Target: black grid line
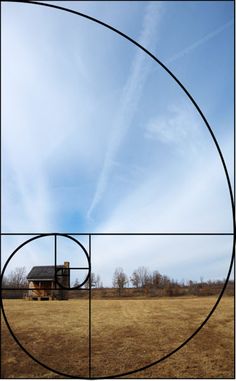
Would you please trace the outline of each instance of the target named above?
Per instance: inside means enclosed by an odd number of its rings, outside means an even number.
[[[99,233],[101,234],[95,233],[88,234],[86,233],[79,233],[81,234],[75,233],[70,233],[70,235],[89,235],[89,239],[91,242],[91,236],[96,235],[107,235],[105,236],[112,235],[150,235],[148,236],[154,235],[159,236],[157,235],[180,236],[221,236],[232,236],[235,234],[231,233],[124,233]],[[91,295],[91,274],[90,272],[89,282],[90,286],[89,285],[90,297]],[[234,197],[235,195],[235,161],[234,163]],[[35,233],[31,234],[32,233],[25,234],[20,233],[19,235],[39,235]],[[234,99],[235,97],[235,78],[234,80]],[[17,234],[12,233],[14,234],[9,233],[4,235],[15,235]],[[227,180],[229,184],[229,180],[227,174],[226,175],[227,179]],[[234,153],[235,151],[235,140],[234,142]],[[90,316],[91,319],[91,310],[89,310]],[[235,46],[235,36],[234,38],[234,48]],[[234,121],[235,119],[235,109],[234,111]],[[91,375],[91,365],[90,367],[90,377]],[[91,361],[91,355],[90,357],[90,363]],[[235,56],[234,58],[234,63],[235,61]],[[199,108],[197,107],[197,108],[199,112]],[[91,297],[90,299],[90,304],[91,302]],[[91,330],[89,334],[91,335]],[[201,112],[200,114],[203,116]],[[203,119],[206,121],[204,117]],[[91,16],[90,19],[92,19]],[[51,5],[46,5],[49,6]],[[207,125],[208,127],[208,122]],[[90,328],[91,329],[91,325]]]
[[[91,307],[92,309],[91,300],[92,295],[91,292],[91,276],[92,272],[91,267],[92,266],[91,259],[91,235],[89,235],[89,257],[90,265],[89,284],[89,378],[91,379],[92,358],[92,335],[91,328],[92,324]]]
[[[54,268],[56,271],[57,265],[57,236],[55,233],[54,238]],[[54,276],[55,280],[54,278],[55,285],[56,287],[57,275],[55,270],[54,272]]]
[[[22,291],[35,290],[39,290],[38,288],[20,288],[2,287],[1,290],[4,291]],[[89,288],[71,288],[68,290],[73,291],[89,291]],[[40,287],[40,291],[41,290],[46,290],[57,291],[61,289],[53,287],[50,288]]]
[[[1,233],[1,236],[43,236],[41,237],[54,235],[63,236],[111,236],[115,235],[126,236],[146,236],[144,235],[151,236],[161,236],[159,235],[168,236],[218,236],[216,235],[223,236],[233,236],[236,234],[233,232],[131,232],[127,233],[123,232],[95,232],[79,233],[73,232],[67,233],[69,232],[49,233],[51,232],[45,233],[40,232],[36,233],[9,233],[3,232],[5,233]]]

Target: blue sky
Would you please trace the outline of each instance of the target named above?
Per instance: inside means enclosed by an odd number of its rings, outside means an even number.
[[[156,63],[134,45],[100,25],[76,16],[44,7],[6,2],[2,7],[3,69],[3,113],[2,122],[3,152],[3,231],[10,232],[188,232],[232,232],[232,217],[229,194],[224,171],[212,139],[197,111],[175,81]],[[102,20],[129,35],[157,56],[179,79],[197,102],[212,128],[222,149],[231,179],[233,175],[233,2],[142,2],[60,2],[60,6],[70,7]],[[98,238],[94,239],[94,269],[108,283],[115,266],[123,266],[128,273],[138,265],[158,268],[175,278],[222,278],[226,275],[231,253],[232,237],[179,239],[115,238]],[[36,263],[43,249],[39,247],[28,251],[28,267]],[[14,238],[4,240],[6,258],[16,243]],[[25,262],[16,258],[16,264]]]

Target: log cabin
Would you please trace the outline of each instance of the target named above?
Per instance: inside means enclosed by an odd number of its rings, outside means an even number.
[[[70,288],[70,266],[69,262],[64,262],[64,265],[51,266],[34,266],[31,270],[27,276],[28,286],[29,289],[26,298],[29,300],[52,300],[56,299],[59,300],[63,300],[68,299],[68,291],[62,287]]]

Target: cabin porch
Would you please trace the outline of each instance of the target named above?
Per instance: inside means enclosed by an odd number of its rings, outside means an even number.
[[[55,281],[30,281],[29,284],[29,288],[28,295],[27,299],[32,300],[52,300],[54,297],[54,291],[56,287],[55,285]]]

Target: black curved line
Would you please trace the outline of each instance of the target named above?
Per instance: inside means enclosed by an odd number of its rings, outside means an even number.
[[[232,236],[234,235],[233,231],[232,233],[226,232],[201,232],[203,233],[197,232],[181,232],[177,233],[171,232],[131,232],[127,233],[123,232],[102,232],[104,233],[98,232],[86,232],[80,233],[76,232],[64,233],[41,233],[27,233],[5,233],[5,232],[0,234],[0,235],[5,236],[34,236],[43,234],[48,235],[62,234],[74,236],[90,236],[88,235],[95,236],[127,236],[125,235],[132,236]]]
[[[0,303],[1,307],[3,316],[8,329],[10,332],[12,336],[21,349],[33,360],[40,365],[50,371],[54,373],[56,373],[64,377],[74,378],[79,379],[90,379],[87,377],[83,377],[68,375],[67,374],[54,369],[44,364],[35,358],[31,353],[27,351],[17,338],[13,332],[10,326],[4,310],[2,298],[1,299]]]
[[[68,290],[74,290],[83,291],[86,289],[82,289],[82,287],[87,281],[90,275],[91,270],[91,266],[89,262],[90,267],[84,268],[82,269],[84,270],[88,270],[87,275],[84,279],[82,283],[78,284],[77,286],[71,287],[66,287],[60,283],[60,282],[57,278],[57,277],[61,275],[56,275],[56,283],[63,289]],[[59,268],[55,270],[57,274],[61,269],[62,268]],[[71,267],[69,267],[69,270],[71,270]],[[78,268],[77,270],[82,270]],[[34,287],[33,291],[35,289]],[[42,287],[41,289],[43,289]]]
[[[82,377],[69,375],[67,374],[54,369],[46,365],[39,360],[34,357],[21,343],[15,335],[8,321],[3,304],[3,299],[1,296],[0,300],[0,304],[2,312],[4,319],[9,331],[16,342],[23,351],[33,360],[40,365],[47,369],[64,377],[83,379],[90,379],[87,377]],[[9,257],[4,266],[1,275],[1,283],[0,281],[1,287],[1,291],[2,289],[2,282],[4,274],[5,271],[8,265],[8,264],[14,255],[23,247],[32,241],[39,239],[43,237],[49,236],[49,234],[43,234],[29,239],[17,247]],[[69,235],[59,233],[58,235],[63,236],[67,238],[71,238],[73,240],[77,243],[83,248],[82,244],[80,243],[72,237],[68,236]],[[56,234],[50,234],[50,236],[54,236]],[[85,249],[86,256],[88,255]]]
[[[48,234],[41,234],[39,235],[35,237],[35,236],[31,238],[26,241],[25,241],[15,249],[11,255],[9,257],[5,264],[1,273],[0,280],[0,285],[2,289],[2,282],[4,274],[5,271],[8,264],[11,259],[16,253],[19,250],[30,242],[40,238],[48,236]]]
[[[233,245],[233,249],[229,270],[224,285],[221,291],[215,304],[210,312],[205,319],[198,328],[194,331],[192,335],[187,338],[184,342],[172,351],[160,359],[134,371],[130,371],[123,374],[118,374],[112,377],[113,378],[120,377],[148,369],[148,368],[156,365],[162,361],[166,359],[175,353],[188,343],[203,327],[205,325],[212,315],[217,307],[222,297],[227,286],[227,285],[230,275],[234,261],[235,249],[235,236],[234,238]],[[107,376],[103,377],[96,377],[92,379],[105,379],[111,378],[111,377]]]
[[[86,277],[83,282],[78,285],[79,286],[73,287],[69,287],[69,288],[62,285],[61,285],[56,276],[56,282],[62,289],[69,290],[78,290],[86,283],[90,276],[91,271],[91,267],[90,258],[88,254],[88,253],[83,245],[76,239],[72,236],[68,234],[58,233],[53,234],[59,236],[60,236],[68,238],[72,240],[81,247],[85,254],[87,259],[88,265],[88,272]]]
[[[71,287],[67,287],[63,286],[57,278],[56,276],[56,284],[58,284],[59,285],[61,289],[66,290],[76,290],[80,291],[81,289],[83,292],[82,286],[88,281],[90,274],[91,271],[89,267],[88,270],[88,272],[86,278],[84,278],[83,282],[78,285],[79,286]]]
[[[215,144],[215,145],[220,156],[223,167],[226,177],[229,190],[231,203],[233,223],[234,240],[233,243],[235,243],[235,218],[234,201],[232,189],[229,176],[222,152],[220,148],[217,140],[207,120],[201,110],[197,104],[194,99],[187,90],[177,78],[164,64],[145,48],[130,37],[122,32],[98,19],[70,9],[54,5],[31,1],[16,1],[19,3],[24,3],[37,5],[44,6],[61,10],[65,11],[69,13],[75,14],[85,18],[102,25],[120,35],[131,42],[142,50],[152,58],[162,67],[163,67],[178,84],[189,98],[195,107],[205,123]],[[167,355],[160,359],[146,366],[133,371],[128,372],[112,376],[112,378],[124,376],[138,372],[146,369],[152,366],[157,364],[161,361],[167,358],[183,347],[186,344],[197,334],[206,323],[209,319],[215,310],[219,303],[222,297],[228,282],[232,268],[234,259],[235,249],[233,244],[233,248],[231,260],[226,280],[219,296],[215,304],[210,312],[206,318],[198,328],[187,340],[174,350]],[[105,377],[95,377],[97,378],[90,377],[93,379],[104,379],[111,378],[109,375]],[[68,377],[76,378],[76,377],[68,375]],[[17,2],[11,0],[8,2]],[[59,374],[59,372],[55,372]]]
[[[144,47],[126,34],[106,23],[93,17],[74,10],[56,5],[48,4],[35,1],[21,1],[23,0],[18,1],[10,0],[9,2],[23,3],[36,5],[43,6],[60,10],[77,15],[90,20],[107,28],[111,30],[117,34],[121,36],[135,45],[142,50],[160,65],[178,84],[182,89],[191,101],[204,121],[209,131],[214,142],[221,159],[222,164],[224,169],[227,180],[229,190],[230,194],[231,203],[233,214],[233,229],[235,233],[234,216],[234,201],[232,189],[229,176],[223,155],[217,140],[208,122],[197,103],[188,91],[184,86],[165,64],[164,64],[155,56]]]
[[[23,247],[32,241],[44,237],[53,236],[56,234],[56,235],[68,238],[72,240],[80,246],[84,252],[86,256],[88,262],[89,268],[90,270],[91,266],[90,259],[88,254],[86,250],[82,244],[73,237],[69,236],[71,235],[61,233],[54,233],[50,234],[44,233],[46,234],[41,234],[33,237],[25,241],[17,247],[9,257],[5,264],[1,273],[0,280],[0,286],[2,290],[2,284],[3,278],[6,268],[8,265],[8,264],[14,255]],[[90,275],[90,271],[89,269],[89,273]]]

